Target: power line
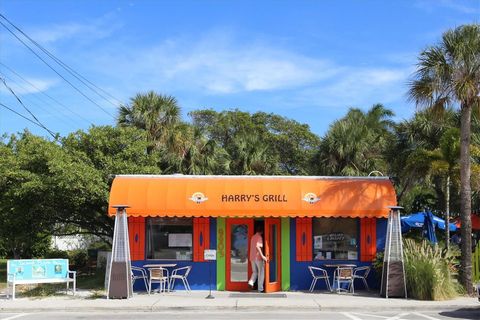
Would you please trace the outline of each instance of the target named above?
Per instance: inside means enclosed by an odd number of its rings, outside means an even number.
[[[44,95],[54,102],[67,110],[84,121],[90,124],[91,125],[93,125],[93,123],[85,118],[81,115],[73,110],[69,107],[56,99],[40,89],[32,83],[23,77],[18,73],[14,70],[6,65],[0,61],[0,65],[4,67],[19,78],[30,85],[32,87],[39,91],[42,95]]]
[[[23,115],[11,108],[4,104],[0,102],[0,106],[1,106],[14,113],[28,121],[46,130],[52,135],[52,132],[47,129],[38,123]],[[55,136],[52,137],[56,138]]]
[[[2,14],[0,14],[0,17],[6,21],[14,28],[30,41],[48,56],[73,76],[87,87],[98,95],[106,101],[110,103],[115,106],[118,106],[94,89],[95,88],[99,90],[112,99],[116,100],[118,104],[122,104],[122,102],[109,93],[103,89],[99,87],[81,75],[72,68],[55,56],[49,51],[29,36],[22,30]]]
[[[4,78],[0,78],[0,79],[8,90],[14,95],[17,100],[23,107],[35,120],[39,126],[43,128],[47,131],[55,138],[55,134],[44,125],[40,122],[40,121],[26,106],[13,90],[12,88],[8,86],[5,79]]]
[[[64,112],[59,108],[49,103],[39,96],[37,95],[32,96],[39,101],[34,101],[30,100],[29,106],[33,107],[37,107],[48,114],[52,116],[56,117],[62,121],[66,120],[73,125],[77,125],[72,118],[66,116]],[[19,83],[13,79],[0,72],[0,77],[4,77],[10,84],[14,84],[21,89],[28,91],[30,89],[25,86]],[[43,105],[47,105],[51,106],[54,112],[52,112],[47,108]],[[25,102],[29,101],[28,97],[24,96],[23,98]]]
[[[66,82],[74,89],[84,97],[95,105],[99,108],[105,113],[115,120],[115,117],[92,99],[85,94],[72,83],[62,75],[43,59],[40,55],[21,39],[7,26],[1,21],[0,20],[0,24],[28,49],[39,59],[46,65]]]

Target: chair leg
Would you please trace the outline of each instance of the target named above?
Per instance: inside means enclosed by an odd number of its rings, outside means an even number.
[[[186,291],[188,292],[188,286],[186,285],[185,278],[182,278],[182,281]]]
[[[330,279],[326,278],[325,279],[327,286],[328,289],[331,293],[332,291],[332,290],[331,286],[329,282],[329,280]]]
[[[362,278],[366,289],[368,291],[370,291],[368,284],[365,278]]]
[[[143,278],[144,283],[146,291],[148,292],[149,295],[150,293],[150,292],[147,282],[146,278]]]
[[[191,287],[190,286],[187,278],[185,278],[186,285],[187,285],[189,293],[191,291]]]
[[[313,292],[317,281],[317,278],[314,278],[312,281],[311,286],[309,291],[312,292]]]

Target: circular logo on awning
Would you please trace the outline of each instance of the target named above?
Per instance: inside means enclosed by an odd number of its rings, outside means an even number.
[[[302,200],[307,202],[311,204],[313,204],[319,201],[320,199],[320,197],[316,197],[318,196],[314,193],[306,193],[303,198]]]
[[[189,197],[188,199],[197,203],[198,204],[207,201],[208,199],[203,193],[199,192],[195,192],[190,199]]]

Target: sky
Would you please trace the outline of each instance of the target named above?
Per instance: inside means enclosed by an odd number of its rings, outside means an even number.
[[[48,132],[9,110],[5,106],[28,118],[32,117],[13,94],[11,90],[47,129],[63,136],[78,130],[86,130],[93,125],[115,125],[119,103],[127,104],[136,94],[151,91],[176,97],[182,110],[183,119],[189,121],[188,112],[200,109],[256,111],[272,112],[309,125],[312,131],[322,137],[334,121],[344,116],[351,107],[367,110],[374,104],[381,103],[394,112],[396,121],[410,118],[417,108],[407,97],[408,86],[420,51],[439,41],[443,32],[463,24],[480,22],[480,0],[343,1],[285,0],[270,1],[196,0],[158,1],[60,0],[1,0],[0,13],[31,38],[72,69],[97,87],[98,95],[21,37],[48,65],[44,63],[0,24],[0,77],[6,84],[0,83],[0,134],[21,132],[26,128],[37,135],[48,136]],[[3,18],[0,22],[14,30]]]

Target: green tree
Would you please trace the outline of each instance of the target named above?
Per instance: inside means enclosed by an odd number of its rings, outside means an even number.
[[[108,238],[113,235],[113,220],[107,215],[108,197],[114,174],[157,174],[161,173],[157,162],[159,157],[155,151],[151,154],[146,153],[146,149],[149,144],[146,139],[146,131],[129,127],[93,126],[86,132],[80,130],[67,136],[62,141],[63,149],[67,155],[80,161],[88,166],[96,175],[95,186],[99,191],[96,197],[83,199],[80,203],[81,210],[88,210],[88,214],[78,220],[76,232],[89,233]],[[59,220],[68,226],[72,224],[69,220]],[[85,184],[85,188],[92,188],[92,184]]]
[[[175,126],[179,124],[181,115],[181,111],[177,101],[174,97],[165,95],[160,95],[152,91],[144,94],[138,94],[130,100],[130,104],[120,106],[117,122],[120,126],[130,126],[145,130],[147,133],[147,140],[149,144],[146,151],[150,153],[161,145],[167,143],[171,138],[169,135],[173,134]],[[176,145],[168,145],[167,148],[174,148]]]
[[[438,193],[442,189],[436,186],[432,188],[431,169],[431,164],[434,159],[431,151],[439,148],[441,138],[445,131],[452,127],[456,127],[459,122],[456,112],[451,109],[447,109],[440,113],[435,113],[430,110],[416,112],[413,118],[403,121],[395,125],[394,134],[395,137],[388,146],[385,155],[389,168],[390,175],[395,177],[397,192],[397,196],[399,203],[406,208],[410,206],[411,196],[404,197],[415,188],[415,194],[419,194],[419,190],[424,190],[426,196],[432,192]],[[442,203],[443,195],[439,194],[436,198]],[[443,211],[444,204],[440,203],[438,208],[434,207]],[[417,187],[421,185],[420,189]]]
[[[380,104],[376,104],[371,109],[366,112],[356,108],[351,108],[345,117],[334,122],[329,129],[321,143],[317,158],[319,165],[319,173],[327,175],[367,175],[373,171],[379,171],[386,172],[387,165],[384,159],[384,154],[387,147],[393,136],[392,132],[394,123],[391,119],[393,112]]]
[[[158,151],[153,151],[151,154],[144,152],[149,145],[146,131],[132,127],[93,126],[86,131],[79,130],[62,139],[62,145],[66,152],[80,159],[96,169],[101,175],[102,180],[107,184],[111,182],[113,174],[157,174],[162,172],[158,167],[159,156]]]
[[[320,145],[320,138],[312,132],[307,124],[302,124],[294,120],[290,119],[271,113],[257,112],[252,115],[252,119],[255,124],[265,128],[265,139],[268,146],[267,151],[274,154],[278,165],[279,174],[290,175],[303,175],[314,174],[312,161]]]
[[[462,237],[461,248],[462,253],[461,262],[462,267],[461,281],[468,293],[472,295],[472,275],[471,234],[471,187],[470,183],[471,169],[470,149],[471,133],[471,117],[473,108],[478,108],[480,104],[480,25],[474,24],[462,26],[444,33],[440,42],[426,49],[420,54],[416,72],[410,87],[409,95],[418,105],[436,109],[450,105],[459,106],[461,113],[460,175],[461,179],[460,195],[461,199],[461,221],[462,225],[461,232]]]
[[[95,170],[76,157],[66,153],[58,143],[49,141],[26,132],[18,136],[13,136],[0,147],[0,160],[2,171],[0,202],[1,233],[10,256],[26,258],[42,253],[37,251],[38,245],[43,243],[43,249],[48,248],[45,244],[49,242],[51,235],[68,233],[75,229],[75,233],[80,233],[84,230],[102,236],[108,235],[101,226],[97,224],[98,211],[92,209],[98,204],[98,199],[106,199],[107,194],[106,190],[101,188],[102,180]]]
[[[202,133],[200,129],[185,123],[183,126],[179,126],[172,138],[175,138],[176,152],[166,152],[162,160],[162,167],[165,167],[165,173],[179,173],[197,175],[228,174],[230,171],[230,160],[228,155],[224,149],[213,139],[209,139]]]
[[[432,171],[439,174],[445,178],[445,222],[450,221],[450,197],[451,181],[457,171],[460,152],[460,131],[456,128],[451,128],[444,133],[440,141],[440,148],[434,151],[433,151],[436,158],[432,164]],[[449,232],[449,224],[446,222],[445,234],[445,246],[448,250],[450,237]]]
[[[213,110],[200,110],[189,113],[193,126],[200,129],[208,138],[213,140],[228,153],[231,160],[230,167],[230,174],[264,174],[303,175],[313,173],[312,164],[312,159],[319,144],[319,138],[311,132],[308,125],[301,124],[293,120],[270,113],[258,112],[252,114],[236,110],[217,112]]]

